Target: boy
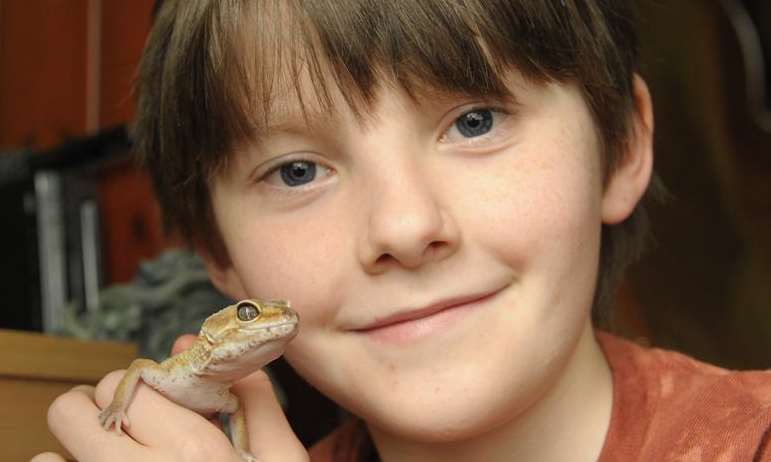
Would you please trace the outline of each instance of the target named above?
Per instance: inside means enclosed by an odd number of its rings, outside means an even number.
[[[306,380],[357,417],[306,453],[293,435],[261,373],[236,385],[247,411],[251,448],[262,461],[418,461],[771,460],[768,445],[770,379],[765,373],[729,373],[669,352],[643,350],[593,328],[622,269],[638,253],[644,228],[638,205],[651,180],[653,115],[645,83],[635,74],[636,54],[632,2],[624,0],[196,1],[166,1],[158,12],[140,71],[137,145],[153,174],[166,217],[201,251],[214,284],[232,298],[287,298],[301,315],[301,331],[284,356]],[[93,389],[79,387],[53,403],[49,417],[51,429],[78,460],[237,460],[227,440],[207,421],[141,386],[129,412],[131,438],[120,438],[99,428],[96,414],[107,404],[120,374],[115,372]]]

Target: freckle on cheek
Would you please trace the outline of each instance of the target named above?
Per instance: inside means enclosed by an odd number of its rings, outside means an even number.
[[[396,368],[396,364],[392,363],[387,363],[386,366],[387,371],[389,375],[390,381],[390,385],[393,389],[394,388],[399,384],[399,379],[398,374]]]

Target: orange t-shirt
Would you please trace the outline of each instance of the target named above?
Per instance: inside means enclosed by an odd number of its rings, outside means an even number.
[[[735,372],[709,365],[675,352],[643,348],[633,343],[605,333],[597,333],[597,339],[612,369],[614,392],[611,421],[599,462],[670,461],[771,461],[771,447],[769,443],[771,424],[771,372],[759,371]],[[369,441],[361,425],[349,421],[311,448],[311,462],[358,462],[358,452]]]

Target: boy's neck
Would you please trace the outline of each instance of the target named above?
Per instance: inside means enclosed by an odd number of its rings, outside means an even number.
[[[480,460],[493,461],[534,460],[546,462],[571,460],[577,462],[596,461],[601,452],[609,426],[613,401],[613,388],[611,372],[604,354],[595,340],[593,328],[587,324],[574,352],[574,356],[561,376],[532,407],[500,428],[471,439],[447,444],[422,443],[407,440],[370,429],[371,435],[383,462],[440,461],[457,461]]]

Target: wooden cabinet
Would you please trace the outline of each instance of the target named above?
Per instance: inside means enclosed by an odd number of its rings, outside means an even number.
[[[24,147],[37,149],[53,147],[71,137],[90,135],[101,129],[130,121],[134,111],[131,86],[150,23],[150,12],[155,0],[0,0],[0,149]]]
[[[131,344],[108,342],[87,342],[71,339],[5,330],[0,330],[0,461],[25,461],[35,454],[46,451],[53,451],[63,454],[67,453],[48,431],[46,416],[48,407],[54,398],[78,384],[94,384],[109,371],[127,367],[136,356],[136,347]]]

